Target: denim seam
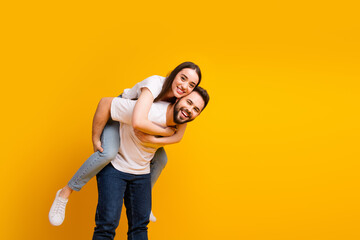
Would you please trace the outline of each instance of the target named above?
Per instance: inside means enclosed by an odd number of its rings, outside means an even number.
[[[130,197],[131,211],[132,221],[131,225],[132,223],[132,227],[133,229],[134,227],[134,223],[133,225],[134,219],[133,220],[134,216],[134,212],[133,201],[133,196]],[[131,236],[133,239],[134,237],[134,232],[132,228]]]
[[[100,158],[99,154],[89,165],[78,178],[75,179],[73,184],[71,184],[74,188],[72,189],[78,191],[82,188],[75,187],[74,185],[78,185],[80,180],[84,178],[82,177],[89,172],[87,171],[95,164],[93,163],[97,162]]]

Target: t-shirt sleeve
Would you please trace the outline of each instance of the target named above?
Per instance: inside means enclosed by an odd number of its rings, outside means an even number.
[[[149,89],[155,99],[160,93],[162,89],[165,79],[165,77],[155,75],[150,77],[149,77],[138,83],[133,87],[132,88],[124,89],[124,91],[122,95],[123,98],[132,99],[136,99],[140,96],[141,92],[141,88],[145,87]]]
[[[132,115],[136,102],[137,101],[117,97],[112,100],[111,107],[111,117],[113,120],[121,122],[127,124],[131,124]]]
[[[141,92],[141,88],[143,88],[145,87],[149,89],[155,99],[160,93],[162,89],[163,83],[164,78],[160,76],[155,75],[150,77],[149,77],[142,81],[137,84],[138,85],[137,92],[137,96],[140,96]]]

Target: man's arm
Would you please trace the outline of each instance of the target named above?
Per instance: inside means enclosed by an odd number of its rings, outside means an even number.
[[[92,137],[94,152],[98,151],[98,149],[101,153],[103,150],[100,139],[101,134],[106,124],[110,117],[111,113],[111,105],[113,98],[109,97],[107,97],[101,99],[97,107],[96,111],[94,115],[92,129]]]

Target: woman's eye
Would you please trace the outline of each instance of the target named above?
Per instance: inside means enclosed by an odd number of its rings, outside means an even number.
[[[180,78],[182,79],[180,80],[185,81],[185,78],[183,77]]]
[[[190,84],[190,87],[193,88],[196,86],[194,84]]]

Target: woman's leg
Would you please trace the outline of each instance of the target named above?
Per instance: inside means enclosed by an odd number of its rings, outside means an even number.
[[[150,164],[151,174],[151,189],[152,189],[160,175],[162,171],[165,167],[167,163],[168,159],[165,151],[163,147],[160,147],[156,152]],[[156,219],[151,210],[150,217],[150,221],[154,222],[157,220]]]
[[[167,163],[168,159],[165,151],[163,147],[160,147],[156,152],[152,160],[151,161],[150,167],[151,171],[151,187],[152,189],[155,184],[155,183],[159,177],[162,171],[165,167]]]
[[[119,128],[119,122],[109,120],[104,129],[101,136],[101,141],[103,152],[98,151],[92,154],[85,162],[76,173],[66,186],[57,192],[56,196],[49,213],[49,220],[51,224],[57,226],[61,225],[64,220],[65,216],[65,210],[68,199],[73,190],[79,191],[89,180],[103,169],[110,161],[114,159],[118,151],[120,145]]]
[[[75,174],[69,182],[68,185],[71,189],[76,191],[80,191],[83,186],[93,177],[99,172],[111,161],[115,158],[118,151],[120,145],[119,128],[119,122],[109,120],[104,129],[101,136],[101,145],[103,149],[103,152],[97,151],[89,157]]]

